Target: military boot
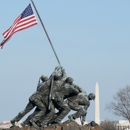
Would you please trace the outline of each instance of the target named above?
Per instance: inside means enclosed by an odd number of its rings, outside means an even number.
[[[14,127],[15,125],[15,120],[11,120],[10,122]]]
[[[39,128],[35,122],[31,119],[30,122],[32,125],[33,126],[38,129]]]

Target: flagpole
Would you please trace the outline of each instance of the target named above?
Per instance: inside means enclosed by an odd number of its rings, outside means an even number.
[[[51,41],[45,27],[40,16],[36,7],[33,1],[34,0],[31,0],[32,3],[37,14],[43,28],[48,39],[54,53],[59,64],[60,65],[61,65],[57,55]]]

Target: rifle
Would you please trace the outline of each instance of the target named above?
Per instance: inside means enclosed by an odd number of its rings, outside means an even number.
[[[48,108],[50,111],[51,102],[52,94],[51,96],[52,91],[53,83],[54,76],[52,76],[50,89],[49,96],[49,103]]]
[[[40,86],[39,87],[40,83],[40,78],[39,78],[37,86],[37,90],[38,90]]]

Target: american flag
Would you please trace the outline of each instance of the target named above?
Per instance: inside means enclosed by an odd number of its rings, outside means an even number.
[[[7,30],[3,33],[4,39],[0,45],[1,49],[2,49],[5,43],[11,38],[13,34],[19,31],[26,29],[35,25],[38,23],[32,9],[31,4],[29,4],[25,10],[24,10],[22,14],[20,14],[14,22],[12,26]]]

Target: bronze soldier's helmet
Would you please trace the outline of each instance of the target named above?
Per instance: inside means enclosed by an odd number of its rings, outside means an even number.
[[[48,77],[44,75],[43,75],[39,78],[44,82],[48,80]]]
[[[73,83],[74,79],[73,81],[73,78],[69,77],[68,76],[65,82],[68,83]]]
[[[95,98],[95,94],[91,93],[88,95],[88,96],[90,100],[94,100]]]

